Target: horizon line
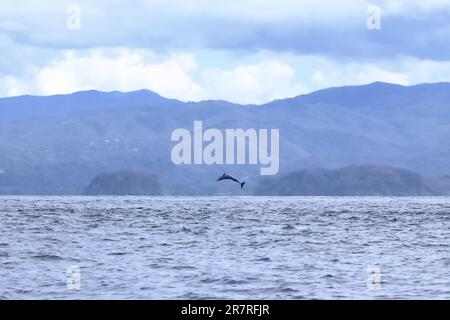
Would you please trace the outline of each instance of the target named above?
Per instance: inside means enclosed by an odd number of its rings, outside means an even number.
[[[275,99],[262,103],[247,103],[243,104],[222,99],[205,99],[196,101],[192,100],[184,100],[166,97],[153,90],[145,88],[127,91],[114,90],[106,91],[108,90],[91,89],[81,90],[68,93],[60,93],[44,95],[32,94],[23,94],[15,96],[8,96],[0,97],[0,100],[7,99],[14,99],[24,97],[36,97],[38,98],[76,95],[76,94],[93,92],[107,94],[115,93],[122,94],[127,94],[141,92],[148,92],[156,95],[163,99],[170,100],[175,100],[179,102],[186,103],[218,102],[223,102],[236,105],[249,106],[260,106],[269,104],[278,101],[288,100],[317,93],[325,90],[345,88],[360,87],[364,87],[379,84],[408,88],[426,85],[449,84],[450,86],[450,81],[425,82],[413,84],[403,84],[381,81],[375,81],[363,84],[334,86],[326,87],[309,92],[277,99]]]

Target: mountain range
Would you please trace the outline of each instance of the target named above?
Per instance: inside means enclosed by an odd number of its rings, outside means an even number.
[[[147,90],[128,92],[101,92],[93,90],[64,95],[44,96],[20,96],[0,99],[0,194],[81,194],[97,175],[107,172],[126,170],[157,175],[165,194],[192,195],[252,194],[265,179],[276,179],[305,169],[318,168],[333,170],[343,167],[364,165],[391,166],[418,172],[432,181],[434,189],[449,184],[444,177],[450,175],[450,83],[439,83],[404,86],[377,82],[368,85],[331,88],[287,99],[273,101],[262,105],[240,105],[222,101],[185,102],[165,98]],[[259,177],[259,165],[173,165],[170,155],[174,143],[170,141],[172,131],[178,128],[193,129],[194,120],[202,120],[205,128],[231,129],[238,128],[280,128],[280,171],[276,177]],[[224,171],[247,182],[243,192],[234,185],[215,181]]]

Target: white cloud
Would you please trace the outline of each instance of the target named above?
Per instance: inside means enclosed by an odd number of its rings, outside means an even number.
[[[185,99],[196,99],[201,89],[190,77],[189,73],[197,68],[196,62],[193,56],[189,54],[178,54],[161,57],[156,56],[151,53],[140,50],[115,49],[112,53],[101,50],[89,50],[85,55],[77,55],[72,51],[66,51],[61,59],[54,60],[48,65],[40,68],[32,67],[32,80],[9,77],[3,79],[9,95],[31,93],[43,95],[50,95],[60,93],[71,93],[77,91],[92,89],[107,91],[115,90],[124,91],[130,91],[145,88],[155,91],[167,97]]]
[[[353,85],[360,85],[378,81],[393,83],[404,85],[411,85],[429,82],[450,82],[450,61],[444,61],[422,60],[410,57],[400,57],[392,60],[382,60],[375,63],[341,63],[325,58],[313,58],[314,62],[310,61],[315,67],[310,80],[309,85],[313,90],[334,86]]]
[[[361,85],[378,81],[407,85],[411,83],[408,75],[402,70],[393,70],[387,67],[372,64],[358,63],[340,64],[330,60],[324,59],[316,65],[316,69],[313,73],[311,79],[311,86],[315,89],[325,88],[327,87],[349,85]]]
[[[295,70],[290,66],[277,60],[265,60],[258,64],[246,65],[242,65],[229,70],[207,70],[203,74],[204,83],[208,84],[206,89],[207,93],[206,95],[218,99],[222,99],[242,103],[261,103],[281,98],[295,96],[305,91],[304,87],[295,81]]]
[[[449,10],[450,8],[450,0],[383,0],[381,3],[384,13],[392,15],[417,15],[424,14],[436,11]]]
[[[76,2],[68,0],[59,1],[45,0],[38,3],[30,2],[23,6],[22,10],[18,10],[15,3],[6,1],[0,2],[0,9],[5,19],[4,23],[15,30],[19,28],[25,29],[32,26],[44,27],[47,23],[54,23],[53,27],[65,20],[67,15],[66,8],[75,4],[82,9],[82,15],[89,19],[96,19],[105,22],[116,22],[117,17],[122,16],[121,27],[131,28],[136,20],[127,18],[148,18],[145,23],[151,24],[155,19],[159,22],[165,20],[176,21],[180,19],[187,19],[203,17],[217,18],[242,19],[248,22],[270,22],[292,20],[311,22],[317,22],[318,18],[326,22],[332,19],[344,20],[350,16],[360,15],[361,8],[365,9],[371,0],[342,0],[337,3],[333,0],[324,1],[308,0],[279,0],[275,1],[247,0],[236,1],[222,0],[144,0],[97,0],[94,5],[90,0],[77,0]],[[23,26],[20,22],[24,22]]]
[[[66,51],[60,59],[53,60],[49,65],[41,67],[33,67],[29,77],[20,78],[8,76],[0,79],[6,94],[10,96],[24,94],[50,95],[92,89],[107,91],[117,90],[122,91],[129,91],[143,89],[149,89],[169,98],[174,98],[182,100],[223,99],[240,103],[262,103],[273,99],[296,95],[304,89],[294,81],[295,71],[292,67],[277,60],[266,60],[256,64],[238,66],[231,69],[219,69],[203,70],[202,75],[199,80],[194,80],[194,75],[198,67],[195,57],[191,54],[176,54],[165,56],[159,56],[147,50],[116,49],[111,52],[98,49],[89,51],[83,55],[76,54],[72,51]]]
[[[235,57],[221,62],[222,68],[202,67],[192,53],[180,53],[164,55],[158,55],[148,50],[117,49],[93,49],[80,52],[66,51],[59,57],[42,66],[33,66],[26,74],[18,76],[6,75],[0,77],[0,95],[12,96],[26,94],[50,95],[92,89],[107,91],[129,91],[143,89],[149,89],[169,98],[173,98],[185,101],[196,101],[208,99],[220,99],[238,103],[262,103],[277,99],[289,97],[332,86],[357,85],[380,81],[409,85],[425,82],[450,81],[450,61],[421,60],[413,57],[400,57],[389,60],[378,60],[370,62],[340,62],[322,56],[279,55],[272,53],[253,55],[241,60]]]

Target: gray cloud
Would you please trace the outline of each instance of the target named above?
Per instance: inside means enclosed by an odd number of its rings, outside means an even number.
[[[187,1],[192,4],[199,3],[198,9],[180,4],[181,8],[169,7],[176,2],[170,0],[166,7],[159,1],[148,2],[140,1],[114,2],[101,2],[97,7],[85,1],[80,3],[82,14],[82,28],[74,32],[65,27],[67,3],[62,2],[34,13],[30,10],[22,15],[6,10],[7,23],[0,24],[0,30],[15,42],[22,45],[60,49],[69,49],[112,46],[121,46],[147,48],[154,50],[193,49],[201,48],[252,51],[263,49],[275,51],[289,51],[301,54],[316,54],[356,59],[405,55],[433,59],[450,59],[450,13],[446,11],[426,10],[420,7],[414,12],[406,11],[403,15],[386,13],[382,15],[382,30],[370,30],[366,29],[367,7],[365,1],[354,2],[345,1],[354,5],[338,9],[332,5],[317,7],[317,19],[304,15],[305,7],[300,5],[294,6],[291,1],[286,1],[287,5],[292,5],[293,13],[285,9],[275,13],[271,17],[269,13],[251,7],[252,1],[243,2],[242,8],[228,9],[221,13],[214,12],[204,1]]]
[[[0,73],[1,95],[13,95],[19,93],[44,93],[65,92],[92,87],[112,90],[144,87],[145,79],[166,75],[175,70],[176,74],[162,87],[150,82],[147,87],[176,98],[189,99],[199,97],[228,99],[242,88],[245,99],[258,102],[333,85],[360,84],[378,80],[407,84],[423,81],[448,81],[450,66],[450,0],[415,0],[373,1],[381,6],[382,30],[368,30],[366,26],[368,0],[317,1],[313,0],[242,0],[238,2],[201,0],[99,0],[94,2],[85,0],[42,1],[38,2],[18,0],[12,2],[0,2]],[[79,5],[81,10],[81,30],[71,30],[66,27],[68,5]],[[106,71],[90,72],[100,65],[94,52],[101,49],[101,59],[108,70],[121,68],[132,75],[101,77]],[[179,54],[188,54],[199,67],[186,68],[170,57]],[[243,73],[257,83],[252,94],[239,80]],[[281,88],[275,87],[267,80],[280,73]],[[130,50],[127,56],[118,62],[114,54],[121,49]],[[182,87],[173,86],[175,78],[184,80]],[[205,74],[215,76],[214,88],[209,86],[210,79]],[[128,59],[133,59],[136,53],[140,61],[129,63]],[[272,74],[263,72],[270,65]],[[76,58],[66,58],[69,51]]]

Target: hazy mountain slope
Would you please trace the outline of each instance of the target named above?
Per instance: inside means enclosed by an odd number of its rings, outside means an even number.
[[[306,169],[275,177],[262,179],[255,191],[255,195],[292,196],[422,196],[431,194],[427,187],[423,178],[420,174],[407,170],[391,167],[367,166],[354,166],[332,170],[320,169]]]
[[[436,195],[441,196],[450,196],[450,175],[447,175],[443,176],[433,177],[427,178],[426,183],[431,192]]]
[[[67,95],[44,97],[26,96],[0,99],[0,193],[80,193],[93,177],[102,172],[123,169],[157,173],[163,185],[175,194],[221,194],[225,193],[250,194],[259,176],[259,166],[241,166],[207,165],[176,166],[171,163],[170,151],[174,144],[170,140],[171,132],[178,127],[192,130],[194,120],[202,120],[205,128],[280,128],[280,174],[311,167],[335,168],[368,163],[401,167],[417,171],[427,175],[444,175],[450,173],[450,84],[443,83],[404,87],[380,82],[364,86],[332,88],[294,98],[277,101],[261,106],[243,106],[220,101],[207,101],[196,103],[187,103],[163,98],[152,92],[144,90],[129,93],[88,91]],[[225,171],[249,181],[243,191],[236,189],[234,185],[216,183],[215,178]]]
[[[86,195],[162,195],[163,192],[162,187],[157,176],[153,174],[131,171],[121,170],[123,171],[118,171],[102,173],[96,176],[85,189],[83,193]]]

